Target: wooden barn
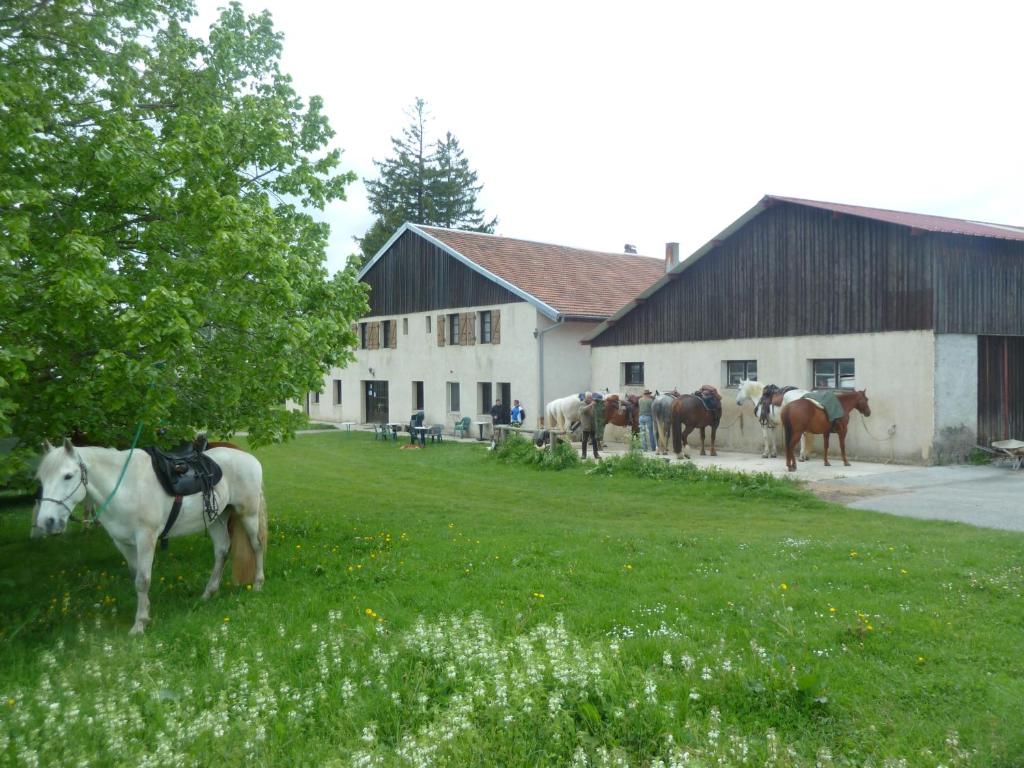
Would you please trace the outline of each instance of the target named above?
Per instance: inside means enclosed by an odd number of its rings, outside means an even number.
[[[768,195],[724,231],[680,263],[676,244],[667,245],[666,274],[587,336],[595,385],[691,390],[707,382],[723,387],[726,404],[718,443],[755,451],[761,436],[749,405],[735,406],[736,383],[743,378],[806,388],[867,389],[873,416],[852,416],[848,445],[852,454],[865,458],[933,463],[962,460],[975,445],[1006,438],[1024,439],[1024,228]]]
[[[536,424],[545,400],[590,386],[590,349],[579,342],[603,320],[664,273],[658,258],[599,252],[478,233],[405,224],[360,272],[360,279],[370,286],[369,314],[358,322],[360,346],[356,362],[327,376],[323,392],[310,394],[308,408],[311,418],[340,422],[407,423],[413,410],[424,410],[426,424],[443,425],[447,433],[460,418],[488,422],[492,403],[500,397],[505,405],[518,398],[527,411],[527,425]]]

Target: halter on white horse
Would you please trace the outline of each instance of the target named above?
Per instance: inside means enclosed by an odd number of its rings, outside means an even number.
[[[142,632],[150,617],[148,593],[156,542],[170,515],[173,499],[162,490],[147,454],[102,448],[75,448],[67,439],[60,449],[48,445],[36,475],[43,486],[35,524],[46,533],[59,534],[65,530],[74,506],[88,497],[98,503],[109,500],[98,519],[126,559],[135,579],[138,603],[132,634]],[[213,489],[221,507],[232,511],[209,523],[205,518],[201,494],[183,497],[180,516],[169,535],[178,536],[207,529],[214,543],[215,563],[203,597],[208,598],[218,591],[229,548],[233,553],[236,581],[252,583],[254,591],[260,589],[264,580],[263,559],[267,538],[266,508],[262,490],[262,468],[253,455],[233,448],[212,448],[208,453],[223,469],[223,478]],[[230,535],[228,529],[228,518],[235,520]],[[122,472],[123,484],[117,486]]]

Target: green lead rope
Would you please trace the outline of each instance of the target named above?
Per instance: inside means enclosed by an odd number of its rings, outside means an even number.
[[[113,490],[95,513],[94,520],[98,520],[100,516],[106,509],[113,498],[122,482],[140,436],[143,425],[141,421],[138,424],[129,452],[129,455],[126,460]]]

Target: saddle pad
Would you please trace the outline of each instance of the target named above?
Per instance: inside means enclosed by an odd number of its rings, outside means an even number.
[[[845,413],[835,394],[830,391],[814,391],[803,395],[802,398],[810,401],[824,410],[829,421],[833,421],[844,417]]]

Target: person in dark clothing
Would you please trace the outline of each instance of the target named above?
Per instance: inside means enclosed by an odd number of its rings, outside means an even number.
[[[579,411],[579,418],[583,432],[582,447],[582,458],[587,459],[587,444],[588,438],[591,442],[593,447],[593,455],[595,459],[600,459],[598,451],[598,445],[596,433],[596,420],[595,409],[596,405],[591,394],[587,393],[586,397]]]

